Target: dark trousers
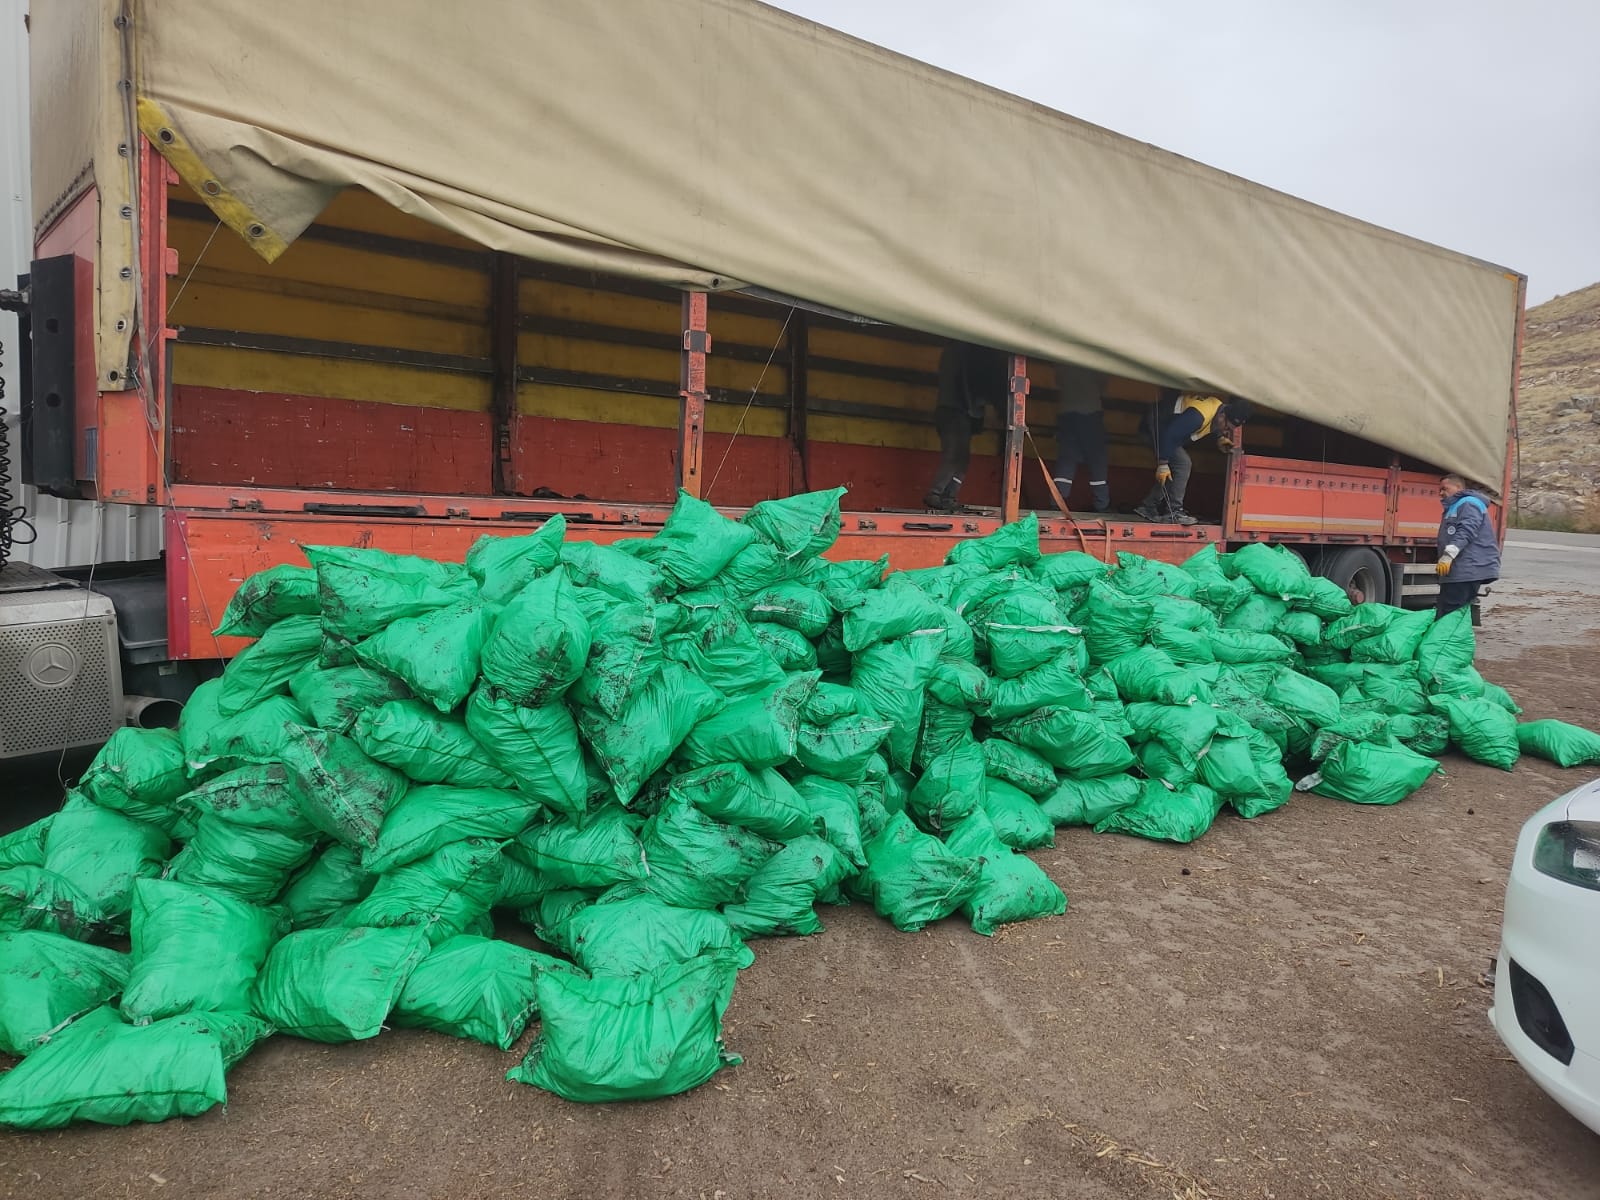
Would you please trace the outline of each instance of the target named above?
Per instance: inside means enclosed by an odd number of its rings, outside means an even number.
[[[972,439],[980,420],[971,416],[964,408],[941,405],[935,409],[934,421],[940,444],[940,458],[937,471],[930,489],[930,494],[946,495],[952,500],[956,498],[968,469]]]
[[[1087,465],[1093,507],[1096,512],[1107,512],[1110,507],[1108,476],[1108,445],[1102,412],[1077,412],[1061,411],[1057,419],[1057,456],[1054,474],[1055,481],[1064,498],[1071,487],[1080,465]]]
[[[1454,611],[1471,605],[1477,600],[1480,590],[1488,581],[1453,581],[1446,578],[1441,579],[1439,586],[1439,595],[1436,607],[1436,617],[1442,617]]]
[[[1146,497],[1142,506],[1164,513],[1183,510],[1187,485],[1192,472],[1192,461],[1186,449],[1180,446],[1172,451],[1169,463],[1173,476],[1172,480],[1166,484],[1156,483]]]

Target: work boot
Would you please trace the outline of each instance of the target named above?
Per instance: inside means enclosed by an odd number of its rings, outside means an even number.
[[[943,490],[935,488],[929,491],[923,498],[925,506],[931,510],[946,513],[954,513],[959,507],[952,489]]]
[[[1183,508],[1174,508],[1168,515],[1166,519],[1172,522],[1185,526],[1191,526],[1198,523],[1197,518],[1189,514]]]
[[[1155,510],[1152,506],[1142,504],[1135,507],[1133,511],[1138,516],[1150,522],[1161,522],[1165,520],[1163,516]]]

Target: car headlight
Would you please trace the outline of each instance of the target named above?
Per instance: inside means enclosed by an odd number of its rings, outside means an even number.
[[[1534,848],[1533,865],[1538,872],[1585,889],[1600,891],[1600,823],[1560,821],[1546,825],[1540,832]]]

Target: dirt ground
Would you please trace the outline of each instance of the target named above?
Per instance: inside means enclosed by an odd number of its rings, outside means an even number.
[[[1507,865],[1519,826],[1532,811],[1587,777],[1528,760],[1510,775],[1450,757],[1446,775],[1397,808],[1369,810],[1308,795],[1253,823],[1229,817],[1187,849],[1068,829],[1038,859],[1070,895],[1069,913],[980,938],[956,920],[906,936],[860,907],[827,911],[821,937],[759,942],[727,1016],[727,1043],[746,1060],[694,1093],[663,1102],[582,1108],[501,1078],[516,1057],[425,1032],[393,1031],[365,1044],[327,1047],[276,1037],[232,1072],[227,1110],[157,1126],[0,1135],[0,1194],[33,1197],[148,1196],[625,1197],[992,1196],[1068,1198],[1477,1198],[1551,1200],[1600,1196],[1600,1141],[1547,1100],[1509,1057],[1486,1021]],[[1600,718],[1600,635],[1588,619],[1551,622],[1557,596],[1509,589],[1496,598],[1481,638],[1480,665],[1537,717]]]

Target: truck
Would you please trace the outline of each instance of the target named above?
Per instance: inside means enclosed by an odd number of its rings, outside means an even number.
[[[881,557],[897,569],[939,563],[952,545],[1035,511],[1043,549],[1181,560],[1204,548],[1278,541],[1364,600],[1431,605],[1439,477],[1452,471],[1503,497],[1509,480],[1525,276],[1327,210],[748,0],[481,1],[468,19],[425,0],[282,1],[267,16],[237,0],[53,0],[31,22],[34,260],[13,294],[25,341],[23,477],[46,494],[160,508],[165,526],[161,560],[0,584],[6,667],[24,678],[0,722],[0,758],[103,740],[121,720],[171,721],[186,692],[244,644],[212,632],[239,582],[316,544],[347,544],[457,560],[480,535],[525,533],[560,512],[575,536],[602,542],[659,528],[680,490],[731,511],[810,489],[847,488],[838,557]],[[1154,468],[1139,416],[1171,387],[1247,396],[1257,411],[1234,454],[1196,450],[1187,527],[1130,515]],[[960,512],[928,512],[921,501],[936,460],[934,409],[940,351],[954,340],[1002,348],[1010,363],[1005,405],[977,438]],[[1058,504],[1047,485],[1060,363],[1104,372],[1114,513],[1086,517],[1084,480]],[[42,592],[74,597],[100,632],[62,656],[63,622],[37,617]],[[70,720],[13,737],[25,708],[86,689]]]

